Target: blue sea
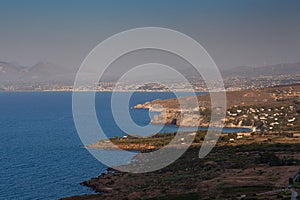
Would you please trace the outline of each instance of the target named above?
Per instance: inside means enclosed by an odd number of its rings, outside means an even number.
[[[94,193],[91,189],[80,185],[81,182],[97,176],[105,171],[106,167],[94,158],[83,146],[77,134],[72,115],[72,92],[0,92],[0,199],[56,199],[64,197]],[[125,135],[115,123],[110,110],[110,92],[100,92],[96,94],[96,107],[97,115],[102,116],[102,127],[109,137]],[[129,107],[159,98],[164,99],[175,97],[172,93],[157,92],[150,93],[136,92],[131,98]],[[134,121],[138,124],[145,125],[151,121],[147,110],[131,110],[130,112]],[[177,126],[165,126],[161,132],[169,132],[176,131]],[[182,93],[181,96],[189,95],[189,93]]]

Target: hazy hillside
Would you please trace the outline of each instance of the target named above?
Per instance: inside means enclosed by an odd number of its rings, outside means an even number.
[[[234,76],[251,77],[259,76],[264,75],[270,75],[274,76],[281,75],[285,75],[300,74],[300,62],[298,63],[293,63],[281,64],[266,66],[256,67],[242,66],[233,68],[228,70],[224,70],[222,73],[223,76],[228,77]]]
[[[8,62],[0,62],[0,84],[4,84],[9,83],[9,84],[20,83],[71,83],[75,76],[75,72],[51,63],[40,62],[32,66],[21,66],[17,64]]]
[[[32,66],[22,66],[12,62],[0,62],[0,84],[39,83],[51,84],[52,83],[58,83],[73,84],[76,72],[75,68],[71,69],[67,69],[63,67],[56,65],[52,63],[40,62]],[[257,77],[263,75],[269,75],[273,76],[284,75],[289,75],[300,74],[300,62],[298,63],[284,64],[280,64],[268,66],[256,67],[243,66],[232,68],[228,70],[221,70],[221,74],[222,74],[224,78],[229,77]],[[130,66],[126,67],[119,65],[120,66],[108,70],[104,76],[110,80],[117,80],[119,76],[126,72],[126,70],[130,69]],[[182,65],[182,68],[177,67],[177,70],[185,76],[189,78],[196,78],[200,80],[198,75],[196,71],[190,66]]]

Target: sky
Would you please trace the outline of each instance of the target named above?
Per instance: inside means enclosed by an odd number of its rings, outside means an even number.
[[[300,1],[296,0],[207,0],[203,1],[199,0],[109,0],[105,1],[95,0],[74,1],[68,0],[30,0],[24,1],[18,0],[0,0],[0,61],[16,62],[22,65],[33,65],[38,62],[50,62],[68,68],[77,69],[90,51],[98,44],[110,36],[129,29],[150,26],[174,29],[190,36],[199,42],[208,52],[220,68],[229,68],[239,66],[260,66],[281,63],[300,61]]]

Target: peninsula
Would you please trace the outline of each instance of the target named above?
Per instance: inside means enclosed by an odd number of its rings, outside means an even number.
[[[222,133],[216,146],[210,154],[203,159],[198,159],[198,152],[206,135],[206,131],[199,131],[191,133],[180,133],[158,134],[145,138],[129,135],[122,138],[117,137],[110,139],[112,143],[125,150],[138,150],[142,153],[159,149],[165,146],[174,138],[175,134],[194,134],[195,138],[192,144],[182,157],[169,166],[158,171],[144,174],[132,174],[108,169],[107,173],[83,182],[82,184],[101,194],[86,195],[66,198],[66,200],[91,199],[145,199],[149,200],[202,199],[294,199],[300,191],[299,171],[300,159],[300,122],[299,118],[300,112],[300,84],[291,84],[293,85],[278,86],[262,89],[247,90],[231,92],[227,92],[227,114],[224,121],[226,127],[252,127],[252,132]],[[208,126],[210,109],[209,95],[198,95],[200,105],[199,110],[201,114],[199,121],[192,123],[190,119],[194,113],[180,110],[177,99],[157,100],[134,106],[137,109],[147,109],[158,113],[151,123],[162,123],[161,119],[166,117],[165,123],[188,126]],[[87,147],[94,148],[111,149],[107,141],[103,140]],[[189,97],[183,97],[185,101],[189,101]],[[179,112],[186,112],[182,116]],[[179,139],[178,143],[185,143]],[[176,148],[175,145],[169,148]]]

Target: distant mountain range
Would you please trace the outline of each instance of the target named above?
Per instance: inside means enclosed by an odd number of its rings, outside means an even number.
[[[269,75],[272,76],[287,75],[300,74],[300,62],[296,63],[292,63],[280,64],[265,66],[257,67],[241,66],[222,71],[222,75],[225,77],[252,77],[265,76]]]
[[[75,78],[76,70],[67,69],[51,63],[40,62],[32,66],[22,66],[12,62],[0,62],[0,84],[13,84],[28,83],[61,84],[72,84]],[[233,68],[226,70],[221,71],[222,77],[252,77],[265,76],[269,75],[271,76],[300,74],[300,62],[297,63],[281,64],[266,66],[256,67],[242,66]],[[195,77],[195,69],[185,69],[183,74],[188,77]],[[114,72],[115,71],[111,71],[109,76],[113,76]]]
[[[23,83],[69,83],[74,80],[75,72],[51,63],[40,62],[32,66],[27,67],[19,65],[15,63],[9,62],[0,62],[0,84],[3,84],[7,83],[11,84],[18,83],[18,84]]]

